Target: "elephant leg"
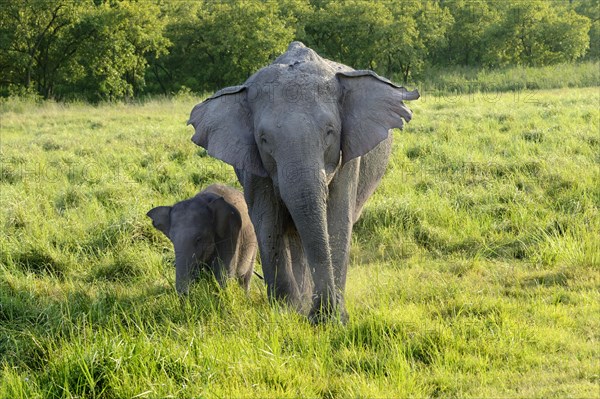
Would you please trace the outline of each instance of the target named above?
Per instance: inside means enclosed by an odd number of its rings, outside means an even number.
[[[243,185],[251,219],[254,226],[258,242],[262,267],[267,288],[267,292],[270,299],[283,299],[296,308],[300,308],[301,300],[297,284],[294,277],[289,246],[284,236],[285,232],[285,226],[291,219],[280,199],[276,198],[273,190],[272,183],[269,179],[252,176],[244,176]]]
[[[312,277],[309,270],[307,261],[299,234],[295,228],[289,228],[286,233],[286,239],[288,244],[294,277],[297,284],[302,304],[305,305],[309,304],[312,297],[313,288]]]
[[[356,159],[349,162],[342,167],[331,182],[329,187],[328,210],[328,228],[334,278],[340,313],[343,322],[347,321],[347,314],[345,308],[344,296],[349,255],[355,202],[359,169],[359,160]]]
[[[387,168],[392,149],[393,135],[389,134],[388,138],[379,143],[375,148],[360,158],[360,165],[358,179],[358,184],[354,209],[353,224],[358,220],[362,211],[363,207],[368,199],[373,193],[379,184]]]
[[[301,307],[301,299],[297,284],[294,277],[289,246],[282,231],[281,226],[274,224],[276,222],[270,218],[264,215],[254,217],[252,222],[256,225],[261,257],[262,267],[267,285],[267,291],[270,299],[283,299],[296,308]]]
[[[249,270],[243,275],[238,277],[237,279],[239,284],[245,291],[247,293],[249,292],[250,282],[253,274],[253,270]]]
[[[253,229],[251,235],[246,231],[242,231],[241,236],[242,237],[238,244],[237,253],[238,251],[237,264],[234,270],[237,276],[241,278],[240,283],[244,288],[248,289],[249,280],[253,273],[256,256],[258,247],[258,243],[256,242]],[[247,282],[247,284],[242,284],[242,281]]]
[[[246,292],[249,292],[249,287],[251,278],[254,272],[254,263],[256,258],[257,250],[257,243],[255,242],[248,243],[248,239],[243,241],[247,244],[240,245],[239,251],[238,262],[238,266],[236,270],[238,274],[237,276],[239,284],[244,288]]]

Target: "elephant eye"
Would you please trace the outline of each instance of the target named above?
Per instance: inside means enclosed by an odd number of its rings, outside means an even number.
[[[263,136],[262,135],[260,139],[262,144],[267,144],[267,139]]]
[[[327,131],[327,136],[330,136],[334,134],[335,133],[334,129],[330,128]]]

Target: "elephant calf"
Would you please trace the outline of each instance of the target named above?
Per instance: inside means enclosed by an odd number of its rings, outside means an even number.
[[[177,203],[172,206],[161,206],[153,208],[147,214],[152,220],[153,226],[165,234],[173,243],[176,256],[176,288],[178,293],[187,295],[190,283],[198,277],[201,268],[206,267],[213,273],[222,288],[228,278],[237,278],[241,286],[247,291],[253,271],[253,266],[257,251],[257,242],[253,226],[248,215],[247,207],[242,193],[230,187],[214,184],[202,191],[194,197]]]

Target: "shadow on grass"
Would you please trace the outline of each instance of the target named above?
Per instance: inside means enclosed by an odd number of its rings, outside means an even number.
[[[62,279],[71,267],[70,262],[66,261],[55,255],[51,249],[47,248],[31,248],[17,253],[12,256],[8,263],[12,263],[17,269],[32,273],[39,276],[50,275]]]
[[[541,286],[548,287],[556,286],[567,287],[572,276],[568,272],[564,271],[550,271],[538,273],[532,276],[528,276],[521,281],[522,285],[529,288]]]
[[[332,338],[331,344],[334,349],[338,350],[342,348],[363,348],[373,353],[383,354],[388,353],[392,357],[397,356],[394,348],[400,348],[407,360],[425,365],[429,365],[433,363],[446,343],[443,333],[440,329],[432,328],[420,323],[406,323],[387,320],[377,317],[373,317],[369,319],[350,324],[347,329],[338,329]],[[347,367],[358,367],[360,371],[373,372],[380,372],[385,366],[385,362],[370,361],[367,359],[362,363],[351,364]],[[367,369],[363,368],[366,364]]]
[[[94,331],[128,335],[147,334],[163,330],[170,326],[199,325],[210,326],[214,322],[228,319],[236,301],[232,301],[227,291],[218,291],[214,281],[203,279],[194,285],[189,296],[181,297],[169,286],[154,285],[140,291],[115,283],[81,284],[50,295],[46,289],[37,290],[22,286],[16,286],[7,281],[0,283],[0,358],[5,366],[29,369],[35,372],[44,371],[49,359],[54,358],[63,345],[71,346],[70,342],[94,341]]]

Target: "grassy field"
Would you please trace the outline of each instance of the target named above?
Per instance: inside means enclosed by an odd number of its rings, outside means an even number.
[[[174,203],[217,181],[237,185],[232,169],[213,159],[189,141],[193,130],[184,124],[196,99],[157,100],[137,105],[38,105],[12,100],[1,104],[0,161],[0,398],[28,398],[357,397],[596,398],[600,396],[600,182],[599,88],[589,88],[462,95],[457,97],[424,96],[412,105],[414,119],[403,132],[395,132],[395,149],[386,176],[355,227],[347,292],[350,324],[315,327],[291,311],[268,304],[263,283],[255,278],[248,297],[235,284],[218,293],[209,281],[198,283],[183,302],[175,294],[172,246],[153,228],[145,214],[152,206]]]
[[[422,76],[418,81],[420,87],[430,92],[446,94],[455,93],[496,92],[570,88],[597,87],[600,80],[600,61],[585,61],[580,63],[561,64],[539,67],[512,66],[503,68],[487,69],[479,67],[434,67],[422,72]],[[394,81],[402,81],[402,76],[396,76]]]

